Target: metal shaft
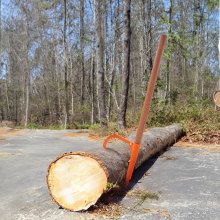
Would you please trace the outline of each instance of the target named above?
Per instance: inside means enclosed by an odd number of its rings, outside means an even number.
[[[163,34],[160,37],[159,43],[155,58],[148,85],[144,102],[140,119],[136,136],[135,143],[137,144],[141,144],[141,142],[143,134],[148,117],[150,109],[150,107],[152,99],[155,86],[157,77],[159,70],[160,65],[163,53],[165,47],[166,41],[167,36]]]

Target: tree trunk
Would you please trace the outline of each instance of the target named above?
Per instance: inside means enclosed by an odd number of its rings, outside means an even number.
[[[168,54],[169,52],[166,65],[166,90],[165,103],[168,105],[170,105],[170,74],[171,76],[170,71],[171,55],[171,54],[169,51]],[[173,0],[170,0],[169,17],[169,24],[168,37],[169,35],[168,42],[168,47],[171,43],[171,41],[172,35],[171,37],[172,31],[172,21],[173,5]]]
[[[150,76],[150,73],[153,67],[153,45],[152,28],[152,4],[151,0],[148,0],[147,7],[147,28],[144,29],[147,29],[145,33],[147,36],[147,48],[149,52],[148,53],[148,69],[150,70],[146,70],[148,76],[149,74]]]
[[[195,71],[194,78],[194,86],[193,93],[196,100],[198,99],[199,85],[199,58],[200,51],[201,53],[199,46],[200,42],[200,32],[201,20],[203,15],[201,13],[201,4],[200,0],[195,0],[194,3],[193,22],[193,38],[195,47],[194,50],[193,64],[194,68],[194,73]]]
[[[25,128],[28,124],[29,112],[29,108],[30,102],[29,104],[30,98],[30,87],[31,81],[30,77],[31,77],[30,69],[29,56],[28,54],[29,50],[29,45],[30,47],[29,42],[30,37],[29,28],[29,23],[28,18],[29,20],[27,13],[25,14],[26,20],[26,35],[27,39],[25,40],[27,40],[26,45],[26,76],[25,83],[26,81],[26,97],[25,114]],[[16,107],[17,109],[17,104]]]
[[[114,43],[112,44],[111,53],[112,54],[111,59],[111,67],[110,76],[108,84],[109,84],[108,93],[108,98],[107,113],[107,117],[109,122],[111,119],[111,112],[114,106],[113,105],[112,99],[113,93],[113,87],[114,83],[116,62],[117,54],[116,47],[117,49],[117,41],[118,41],[117,37],[117,33],[116,26],[117,28],[116,21],[118,19],[113,19],[113,17],[116,18],[117,14],[117,7],[118,6],[114,5],[114,12],[113,11],[112,7],[110,11],[111,19],[111,30],[115,29],[114,30]],[[112,1],[110,1],[110,5],[112,5]],[[114,17],[113,14],[113,12],[114,13]]]
[[[130,19],[131,0],[124,0],[123,3],[123,26],[124,24],[123,31],[123,64],[122,83],[122,88],[121,101],[118,113],[118,127],[122,129],[126,128],[126,114],[128,98],[129,85],[130,65],[130,40],[131,36]]]
[[[10,112],[9,102],[8,87],[8,78],[7,80],[8,76],[7,76],[5,80],[5,94],[7,111],[5,112],[7,112],[6,117],[8,119],[10,119],[10,115],[11,117]],[[6,74],[8,75],[8,73]],[[6,71],[7,73],[7,70]]]
[[[85,82],[85,75],[84,58],[84,0],[80,0],[80,48],[81,52],[80,50],[81,55],[80,60],[81,58],[81,69],[82,73],[81,86],[81,99],[80,101],[82,106],[84,103],[84,98]]]
[[[74,211],[85,210],[96,203],[100,196],[105,192],[108,184],[118,184],[123,183],[126,175],[130,156],[130,150],[127,144],[120,142],[115,142],[105,150],[100,147],[89,152],[73,152],[67,153],[59,157],[52,162],[49,167],[48,170],[47,182],[50,193],[55,202],[63,208]],[[152,156],[167,148],[176,142],[184,133],[180,125],[175,124],[162,128],[153,128],[148,130],[143,136],[140,150],[135,168],[137,169],[139,166]],[[132,133],[129,137],[130,141],[135,139],[135,133]]]
[[[67,46],[66,37],[67,19],[67,0],[64,0],[64,18],[63,35],[64,53],[64,75],[65,93],[65,120],[64,125],[65,129],[66,129],[69,123],[69,105],[68,88],[68,77],[67,59]]]
[[[95,73],[94,75],[95,71],[95,65],[93,52],[92,51],[91,64],[91,72],[90,70],[91,78],[91,124],[94,124],[95,120],[94,121],[95,106],[94,108],[95,100]]]
[[[103,51],[103,43],[102,22],[102,12],[101,8],[102,2],[101,0],[94,0],[95,12],[95,26],[96,46],[96,63],[97,67],[96,69],[97,73],[98,91],[98,102],[100,114],[100,123],[102,128],[105,129],[107,128],[107,120],[105,103],[105,99],[104,82],[104,77],[103,58],[104,60]]]

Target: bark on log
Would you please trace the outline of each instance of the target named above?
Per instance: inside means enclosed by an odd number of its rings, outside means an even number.
[[[49,167],[48,170],[47,182],[50,193],[54,201],[63,208],[73,211],[86,210],[92,205],[94,205],[107,188],[107,183],[122,183],[125,179],[128,166],[128,162],[130,158],[130,149],[128,145],[118,141],[108,145],[106,151],[102,147],[92,150],[92,152],[73,152],[67,153],[59,157],[52,162]],[[180,125],[175,124],[173,125],[161,128],[153,128],[144,133],[135,169],[137,168],[150,157],[171,146],[184,134],[183,130]],[[129,137],[130,140],[134,140],[136,133],[134,132]]]

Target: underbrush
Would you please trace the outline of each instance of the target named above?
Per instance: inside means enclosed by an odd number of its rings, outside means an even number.
[[[123,130],[124,129],[119,129],[117,125],[117,122],[109,122],[108,124],[108,128],[107,130],[103,130],[100,125],[101,124],[94,124],[90,126],[89,130],[91,134],[95,134],[101,137],[110,135],[111,134],[116,133],[122,136],[128,136],[129,134],[132,130],[131,126],[130,128],[129,126],[128,128]]]
[[[202,132],[219,131],[220,129],[220,113],[219,111],[215,111],[213,107],[212,106],[208,106],[208,107],[201,104],[195,104],[191,105],[186,105],[182,106],[176,105],[170,106],[156,107],[152,109],[152,113],[150,117],[149,123],[149,127],[162,126],[174,123],[181,123],[183,126],[186,132],[194,132],[197,130],[204,131]]]
[[[168,106],[155,106],[157,105],[152,106],[152,110],[149,121],[148,126],[150,127],[165,126],[174,123],[180,123],[183,127],[186,133],[186,137],[183,138],[183,140],[193,142],[204,142],[211,143],[220,144],[220,111],[215,111],[214,107],[210,104],[206,102],[200,102],[202,103],[183,104],[177,103],[179,104]]]
[[[194,142],[203,142],[220,144],[220,111],[215,111],[214,107],[210,103],[204,102],[199,103],[189,103],[191,104],[183,103],[178,103],[174,105],[168,105],[153,103],[149,117],[146,127],[160,127],[169,125],[175,123],[180,123],[183,127],[184,131],[186,132],[186,136],[183,140]],[[95,124],[90,126],[90,132],[96,134],[100,136],[104,136],[112,133],[116,133],[121,135],[126,136],[130,134],[132,130],[136,130],[139,121],[140,115],[140,111],[136,111],[135,115],[133,111],[127,111],[127,129],[123,130],[118,129],[116,122],[110,122],[108,125],[108,132],[103,132],[99,124]]]
[[[215,111],[214,106],[209,101],[193,102],[179,102],[173,105],[166,105],[163,103],[154,101],[152,105],[148,121],[146,127],[160,127],[169,125],[175,123],[180,123],[183,127],[187,135],[183,140],[194,142],[202,142],[215,143],[220,144],[220,111]],[[138,124],[140,116],[140,107],[134,110],[128,109],[126,121],[127,121],[127,129],[123,130],[119,129],[117,125],[117,114],[112,117],[112,121],[108,123],[108,130],[103,130],[100,126],[100,124],[94,124],[74,122],[73,124],[68,126],[68,128],[73,129],[89,129],[90,133],[102,137],[114,133],[124,136],[128,136],[131,132],[137,129]],[[25,128],[34,129],[52,129],[59,130],[64,129],[64,126],[60,124],[54,124],[45,126],[34,123],[29,123]]]

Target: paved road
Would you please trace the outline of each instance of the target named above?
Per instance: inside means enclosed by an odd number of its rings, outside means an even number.
[[[203,220],[220,220],[220,153],[213,153],[205,149],[176,147],[172,147],[158,158],[153,158],[136,171],[132,181],[133,191],[138,190],[142,192],[148,191],[156,193],[159,197],[159,200],[151,199],[147,199],[140,196],[129,196],[121,197],[119,202],[122,207],[120,217],[115,216],[114,219],[141,219],[160,220],[158,219],[192,220],[196,219]],[[109,217],[85,213],[75,213],[60,209],[57,205],[52,203],[46,185],[46,174],[49,163],[55,158],[65,152],[74,151],[78,150],[83,151],[101,146],[101,143],[91,141],[85,136],[79,136],[74,138],[66,137],[65,134],[74,131],[27,130],[25,135],[9,138],[5,140],[0,140],[0,219],[5,220],[36,220],[41,219],[45,220],[102,219],[106,219]]]

